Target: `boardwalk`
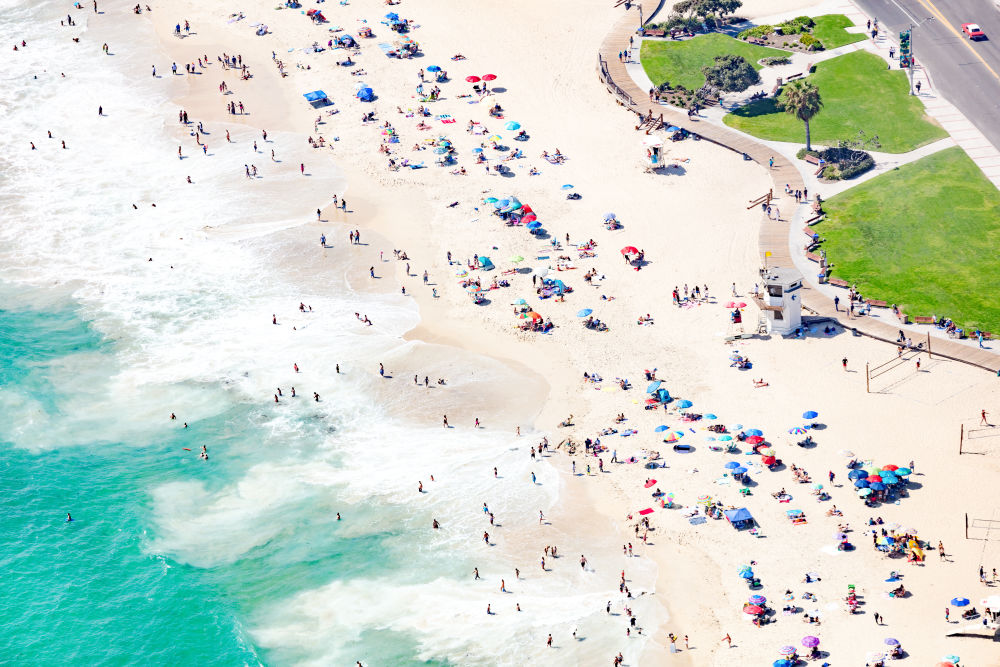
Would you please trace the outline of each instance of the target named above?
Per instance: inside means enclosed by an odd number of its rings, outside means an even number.
[[[767,169],[773,158],[773,165],[769,168],[777,207],[791,213],[788,220],[774,221],[763,215],[759,235],[759,249],[762,266],[796,267],[789,247],[790,227],[806,208],[784,194],[786,183],[792,191],[804,189],[804,183],[797,166],[765,145],[741,133],[688,118],[686,113],[649,101],[648,91],[641,90],[628,74],[617,54],[629,47],[629,38],[634,36],[640,20],[640,11],[634,3],[612,27],[599,47],[598,75],[622,106],[639,116],[662,116],[666,125],[674,125],[698,134],[702,138],[746,156]],[[863,335],[894,344],[898,328],[876,319],[865,317],[840,321],[847,313],[836,311],[831,299],[804,280],[802,298],[803,306],[816,315],[838,321],[839,325]],[[932,341],[932,353],[994,372],[1000,367],[1000,357],[993,352],[936,336]],[[655,1],[646,3],[655,7]]]

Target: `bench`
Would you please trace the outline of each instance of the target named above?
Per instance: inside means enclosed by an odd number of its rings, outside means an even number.
[[[794,74],[788,76],[785,80],[788,81],[804,76],[802,72]]]
[[[833,278],[829,278],[827,282],[832,285],[844,288],[848,288],[850,284],[846,281],[841,279]]]
[[[935,318],[932,316],[914,316],[913,319],[914,323],[923,324],[935,324]]]
[[[777,95],[781,88],[782,85],[783,84],[779,83],[775,85],[770,94],[770,97],[774,98]]]
[[[820,263],[821,259],[822,258],[818,255],[814,253],[810,252],[806,252],[806,259],[815,262]]]
[[[869,299],[867,301],[868,305],[877,307],[886,308],[890,307],[886,301]]]
[[[813,238],[816,233],[810,226],[803,227],[803,231],[808,237]]]
[[[664,37],[667,31],[663,30],[655,30],[645,29],[643,32],[644,36],[659,37]]]
[[[810,154],[806,154],[803,159],[810,164],[819,165],[821,162],[820,158],[814,155]]]
[[[989,332],[981,332],[982,334],[982,338],[985,340],[992,340],[992,334]]]

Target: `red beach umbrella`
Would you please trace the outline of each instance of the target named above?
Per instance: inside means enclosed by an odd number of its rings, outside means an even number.
[[[627,246],[621,250],[622,255],[631,254],[638,254],[638,249],[633,246]]]
[[[482,76],[482,80],[485,81],[491,81],[496,80],[497,76],[493,74],[486,74]]]
[[[751,436],[745,439],[750,445],[756,445],[760,444],[764,442],[764,438],[761,436]]]
[[[748,605],[744,607],[744,612],[747,614],[756,615],[760,614],[764,611],[761,607],[754,605]]]
[[[769,466],[774,464],[776,461],[776,457],[772,456],[763,456],[762,459],[762,463]]]
[[[650,488],[656,484],[657,480],[653,479],[649,479],[645,484],[645,488]]]
[[[882,482],[882,480],[881,476],[877,475],[869,475],[866,480],[870,483]]]
[[[480,77],[473,75],[469,75],[471,76],[467,76],[465,80],[470,83],[476,83],[480,81]]]

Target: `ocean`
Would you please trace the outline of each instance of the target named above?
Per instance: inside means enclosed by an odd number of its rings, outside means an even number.
[[[0,158],[0,562],[0,657],[13,664],[355,664],[375,665],[521,664],[545,653],[540,636],[600,619],[618,567],[593,557],[601,572],[533,578],[513,587],[524,614],[495,592],[495,580],[536,563],[508,528],[493,529],[495,548],[483,545],[483,502],[509,526],[532,525],[539,510],[557,511],[561,482],[554,465],[526,455],[542,434],[516,439],[511,429],[443,429],[427,420],[447,391],[457,406],[503,401],[497,387],[516,387],[524,396],[543,395],[545,385],[486,356],[403,339],[420,320],[415,304],[400,295],[355,291],[347,271],[295,234],[322,202],[297,179],[276,173],[248,183],[239,156],[216,138],[228,129],[245,150],[253,131],[242,125],[206,127],[202,135],[218,149],[176,160],[176,145],[189,139],[171,100],[185,93],[184,77],[153,78],[149,64],[170,72],[148,24],[131,20],[128,2],[100,3],[119,17],[88,29],[89,13],[62,2],[1,1],[7,33],[29,42],[1,67],[0,133],[10,139]],[[569,648],[568,662],[601,662],[624,647],[601,643],[601,626],[594,621],[590,644]],[[113,58],[69,40],[87,29],[112,46]],[[299,162],[302,138],[274,133],[284,159]],[[406,377],[416,372],[449,377],[446,387],[415,388]],[[330,191],[344,190],[344,177],[331,162],[318,175]],[[503,414],[529,424],[535,413],[520,403]],[[489,575],[488,591],[470,580],[473,567]],[[379,362],[400,373],[390,381],[377,376]],[[361,327],[353,314],[361,309],[377,326]],[[553,528],[553,537],[569,543],[572,531]],[[58,26],[69,11],[78,26]],[[328,237],[342,239],[347,231],[331,227]],[[641,640],[624,649],[637,656]],[[303,244],[317,253],[303,260]],[[491,599],[497,615],[483,614]],[[431,492],[415,493],[418,480]]]

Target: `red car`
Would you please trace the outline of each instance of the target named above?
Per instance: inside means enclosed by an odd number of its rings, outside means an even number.
[[[981,29],[978,24],[972,23],[962,24],[962,31],[972,40],[982,39],[986,37],[985,33]]]

